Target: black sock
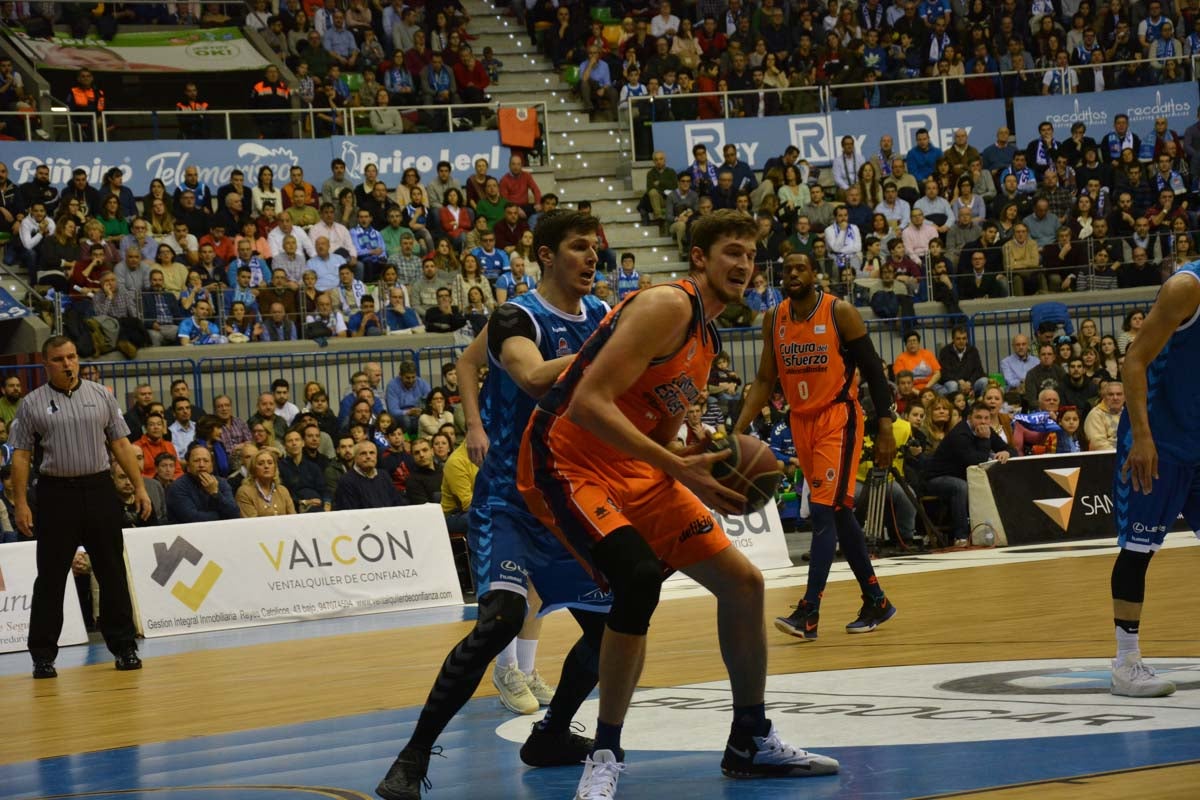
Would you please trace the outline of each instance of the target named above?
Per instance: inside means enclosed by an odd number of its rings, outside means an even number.
[[[620,745],[620,740],[623,724],[608,724],[598,718],[593,753],[598,750],[609,750],[613,752],[619,762],[624,762],[624,752]]]
[[[427,751],[431,748],[446,726],[476,691],[489,664],[507,645],[515,635],[511,626],[501,627],[501,623],[495,620],[488,622],[477,622],[476,627],[450,651],[440,670],[420,715],[413,734],[406,748]]]
[[[744,741],[750,737],[764,737],[770,732],[770,723],[765,716],[765,703],[759,703],[751,706],[735,706],[731,728],[731,738],[738,741]]]
[[[838,539],[841,545],[842,553],[858,580],[862,594],[877,603],[884,598],[884,593],[877,580],[866,545],[864,533],[851,509],[840,508],[834,512],[836,522]]]
[[[592,646],[582,636],[569,653],[564,661],[560,677],[545,717],[538,724],[539,729],[547,732],[565,733],[579,708],[595,687],[598,680]]]
[[[811,517],[813,532],[807,582],[804,600],[813,610],[817,610],[835,557],[837,542],[837,532],[833,510],[828,506],[813,504],[811,508]]]
[[[1114,617],[1114,623],[1116,627],[1120,628],[1127,633],[1135,635],[1139,633],[1140,620],[1131,620],[1115,619]]]

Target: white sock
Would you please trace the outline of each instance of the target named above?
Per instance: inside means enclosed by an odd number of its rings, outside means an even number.
[[[1117,659],[1121,661],[1127,654],[1139,651],[1139,634],[1135,632],[1133,633],[1128,632],[1119,626],[1115,626],[1115,630],[1118,649],[1117,650]]]
[[[509,666],[517,663],[517,640],[514,638],[496,658],[496,669],[500,670]]]
[[[516,646],[516,656],[518,667],[523,673],[527,675],[531,674],[535,667],[536,653],[538,646],[538,639],[526,639],[518,638],[515,640]]]

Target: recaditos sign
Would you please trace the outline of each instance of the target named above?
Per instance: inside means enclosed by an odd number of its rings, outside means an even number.
[[[1130,130],[1145,142],[1153,139],[1154,121],[1157,117],[1166,117],[1169,128],[1181,133],[1194,123],[1200,103],[1200,92],[1195,81],[1150,87],[1061,96],[1032,96],[1015,98],[1013,107],[1017,146],[1021,147],[1038,137],[1038,127],[1044,120],[1053,123],[1055,139],[1064,140],[1070,137],[1070,128],[1076,121],[1086,125],[1086,134],[1098,142],[1113,129],[1115,118],[1119,113],[1129,116]]]
[[[144,636],[149,637],[322,618],[461,604],[462,598],[442,511],[435,504],[409,507],[347,511],[286,517],[286,524],[278,517],[249,519],[126,530],[125,540]]]
[[[0,652],[13,652],[26,650],[34,580],[37,574],[36,542],[26,541],[0,545]],[[60,646],[86,643],[88,639],[74,582],[68,579],[63,599],[63,626],[59,641]]]

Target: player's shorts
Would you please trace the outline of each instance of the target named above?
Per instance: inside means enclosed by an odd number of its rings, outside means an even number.
[[[730,541],[711,511],[690,490],[658,469],[632,459],[613,459],[609,448],[598,449],[586,445],[596,439],[567,419],[536,411],[527,432],[527,446],[521,447],[517,483],[531,512],[546,524],[602,586],[607,584],[590,559],[592,546],[620,527],[631,526],[646,540],[663,564],[665,574],[706,560],[730,546]]]
[[[493,497],[488,502],[473,503],[469,518],[468,545],[470,550],[477,597],[483,597],[491,589],[504,589],[528,598],[528,586],[531,582],[542,602],[540,616],[558,608],[569,607],[605,614],[611,606],[611,593],[598,587],[592,577],[543,524],[525,509]]]
[[[1133,438],[1125,416],[1119,426],[1113,493],[1113,512],[1117,527],[1119,547],[1136,552],[1156,552],[1181,513],[1187,525],[1200,536],[1200,467],[1193,465],[1183,465],[1160,456],[1158,462],[1158,478],[1153,481],[1151,494],[1133,490],[1132,480],[1123,480],[1121,469],[1127,458]]]
[[[863,417],[857,403],[837,403],[816,414],[806,415],[791,414],[790,422],[797,458],[804,476],[811,488],[810,502],[840,508],[853,508],[856,481],[863,441]]]

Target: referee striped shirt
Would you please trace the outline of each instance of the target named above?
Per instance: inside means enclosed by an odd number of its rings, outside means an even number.
[[[107,471],[111,463],[106,443],[129,436],[130,431],[112,393],[98,383],[82,379],[77,388],[69,392],[60,391],[47,383],[29,393],[20,404],[9,443],[16,449],[33,451],[36,443],[42,447],[41,474],[56,477],[80,477]]]

